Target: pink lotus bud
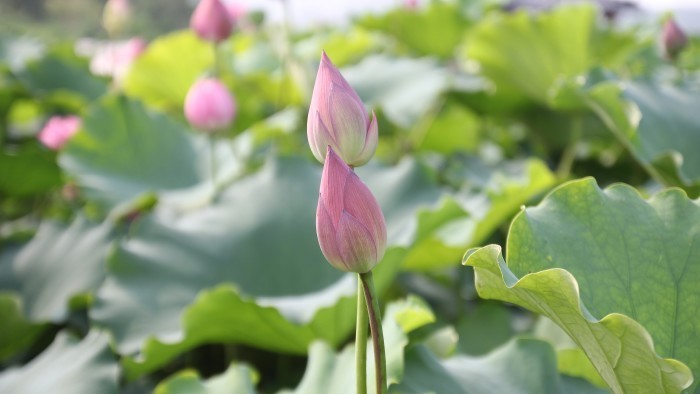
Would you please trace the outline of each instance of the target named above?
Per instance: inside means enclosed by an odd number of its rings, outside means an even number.
[[[186,118],[192,126],[203,131],[212,132],[218,131],[229,126],[233,120],[236,112],[236,105],[233,97],[226,87],[219,80],[212,78],[207,79],[202,79],[193,84],[186,97],[184,108]]]
[[[190,26],[198,35],[201,39],[217,43],[227,39],[231,33],[232,29],[232,23],[227,10],[220,0],[201,0],[194,11],[190,20]]]
[[[331,265],[342,271],[361,273],[370,271],[383,257],[385,251],[387,235],[384,217],[376,200],[368,188],[353,171],[332,149],[328,146],[322,176],[316,218],[317,235],[322,252]]]
[[[665,23],[662,30],[661,45],[665,57],[670,60],[674,60],[685,47],[688,42],[687,36],[676,23],[673,18],[669,18]]]
[[[103,26],[110,36],[114,37],[124,31],[131,19],[131,7],[128,0],[108,0],[103,11]]]
[[[330,146],[349,166],[360,166],[368,162],[374,154],[378,140],[378,128],[374,111],[371,120],[359,96],[343,77],[323,51],[314,87],[307,120],[307,135],[310,147],[314,155],[320,162],[324,162],[327,147]]]
[[[79,129],[81,124],[80,118],[75,116],[52,116],[38,135],[38,139],[46,146],[51,149],[56,150],[60,149]]]

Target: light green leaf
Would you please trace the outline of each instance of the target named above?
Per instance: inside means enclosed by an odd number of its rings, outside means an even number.
[[[177,374],[160,383],[154,390],[154,394],[255,394],[255,385],[257,382],[257,375],[251,368],[246,365],[232,364],[223,374],[212,377],[203,382],[196,371],[184,371]]]
[[[683,187],[694,197],[700,196],[700,158],[695,147],[700,146],[700,113],[696,110],[700,104],[700,93],[691,89],[667,85],[652,84],[647,82],[634,82],[617,84],[610,82],[597,85],[586,92],[580,93],[584,101],[606,124],[611,130],[628,148],[637,160],[653,175],[669,184]]]
[[[601,191],[591,178],[569,183],[555,190],[538,207],[527,209],[514,220],[508,238],[508,266],[500,256],[500,247],[493,245],[467,253],[464,264],[475,267],[477,288],[481,297],[514,303],[546,316],[563,328],[584,351],[604,380],[614,392],[634,391],[641,387],[654,392],[677,392],[693,383],[691,372],[682,362],[696,369],[698,364],[698,328],[693,317],[700,295],[694,283],[700,279],[700,256],[693,243],[700,233],[700,208],[681,191],[673,189],[662,192],[646,201],[632,188],[621,184]],[[676,360],[660,358],[657,353]]]
[[[550,345],[543,341],[533,339],[517,338],[483,357],[456,356],[445,360],[438,360],[424,346],[416,346],[406,352],[406,368],[403,381],[390,389],[390,393],[403,394],[459,394],[475,393],[482,394],[523,393],[541,394],[572,393],[598,393],[602,392],[583,382],[559,375],[556,366],[556,357]]]
[[[397,8],[382,16],[367,16],[358,21],[360,26],[378,30],[390,35],[418,55],[432,55],[447,58],[453,56],[457,46],[462,40],[464,32],[468,26],[468,22],[461,14],[456,4],[444,2],[432,2],[425,7],[413,9],[403,8]]]
[[[448,89],[450,74],[433,59],[429,58],[416,59],[406,58],[394,58],[383,55],[367,56],[363,61],[350,67],[346,67],[341,70],[344,76],[367,105],[381,107],[388,119],[400,126],[406,128],[411,126],[430,109],[439,95]]]
[[[354,358],[354,345],[347,346],[339,353],[335,353],[333,349],[323,342],[314,342],[309,350],[309,360],[305,374],[295,390],[284,390],[277,394],[307,394],[344,393],[351,394],[356,392]],[[434,315],[424,302],[414,296],[409,298],[389,304],[382,318],[383,324],[387,363],[388,383],[397,383],[403,379],[404,371],[404,349],[409,343],[407,334],[434,321]],[[374,378],[374,366],[371,339],[367,351],[368,356],[367,371],[368,393],[375,393]]]
[[[466,51],[467,57],[479,63],[481,72],[495,84],[497,90],[515,90],[532,99],[545,104],[549,101],[550,90],[559,78],[577,76],[586,71],[591,63],[591,53],[590,42],[595,20],[595,10],[591,5],[561,6],[550,12],[533,15],[523,11],[510,14],[494,13],[480,22],[470,31]]]
[[[18,394],[53,393],[59,394],[110,393],[117,393],[118,366],[114,357],[109,349],[108,336],[104,333],[91,331],[81,342],[64,332],[60,332],[49,348],[28,364],[20,368],[10,369],[0,374],[0,392]]]
[[[70,301],[72,297],[91,292],[101,284],[105,274],[105,259],[115,234],[112,226],[109,222],[95,223],[80,214],[70,225],[49,221],[43,222],[34,238],[20,250],[14,259],[13,266],[26,316],[33,321],[48,321],[56,323],[62,322],[66,318]]]
[[[103,99],[84,119],[82,130],[72,138],[59,157],[60,166],[75,179],[84,190],[88,199],[93,199],[108,208],[134,199],[147,192],[157,192],[163,200],[182,200],[187,193],[197,194],[197,187],[211,187],[211,147],[205,137],[191,134],[181,125],[161,114],[149,112],[139,103],[122,96],[116,96]],[[231,145],[219,142],[216,147],[218,180],[224,179],[237,171],[238,166],[232,159]],[[207,196],[206,189],[202,191],[205,201]]]
[[[423,210],[419,213],[418,240],[415,246],[411,248],[404,264],[405,268],[413,270],[427,270],[458,264],[465,248],[473,245],[477,245],[489,236],[501,225],[512,217],[520,207],[534,197],[547,191],[557,183],[556,178],[543,162],[531,160],[518,167],[518,171],[507,171],[506,165],[489,173],[485,182],[485,190],[470,191],[454,196],[446,196],[437,208]]]
[[[214,51],[212,45],[200,39],[191,30],[184,30],[163,36],[150,43],[146,50],[136,61],[132,66],[126,78],[124,85],[125,92],[129,95],[139,98],[150,105],[158,108],[181,111],[183,107],[185,97],[192,84],[210,68],[214,66]]]

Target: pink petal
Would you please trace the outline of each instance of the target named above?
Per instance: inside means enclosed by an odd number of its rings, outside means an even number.
[[[316,228],[319,245],[324,256],[335,268],[345,271],[349,268],[344,263],[341,255],[338,249],[336,238],[336,229],[324,204],[322,198],[319,198],[316,215]]]
[[[377,249],[375,242],[370,232],[363,224],[346,212],[344,212],[337,227],[337,236],[338,249],[346,266],[353,272],[363,273],[369,271],[378,262]]]
[[[367,186],[361,181],[357,175],[353,172],[349,177],[345,185],[344,196],[344,207],[347,212],[366,227],[375,241],[379,258],[383,256],[387,237],[385,220],[379,204]]]
[[[354,158],[360,154],[364,148],[368,121],[367,114],[363,105],[352,92],[345,89],[339,85],[333,84],[330,90],[329,101],[329,113],[332,124],[331,129],[340,149],[337,153],[350,164],[354,164]]]
[[[328,147],[321,180],[320,191],[320,199],[322,199],[331,219],[332,222],[336,227],[342,213],[344,206],[344,194],[345,184],[349,176],[352,172],[348,166],[341,160],[331,147]]]

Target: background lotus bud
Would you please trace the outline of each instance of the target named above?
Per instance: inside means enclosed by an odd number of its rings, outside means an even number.
[[[228,13],[231,23],[235,26],[238,21],[245,15],[247,11],[245,5],[237,1],[232,1],[225,4],[225,7]]]
[[[317,235],[322,252],[331,265],[342,271],[361,273],[370,271],[383,257],[385,251],[387,235],[384,217],[376,200],[368,188],[353,171],[329,146],[328,149],[322,175],[316,218]]]
[[[47,147],[54,150],[58,150],[79,130],[81,122],[80,118],[75,116],[52,116],[38,135],[38,139]]]
[[[134,62],[143,52],[147,46],[146,42],[140,38],[136,37],[125,41],[110,42],[105,44],[100,44],[96,49],[90,63],[90,71],[97,75],[108,76],[113,78],[115,85],[120,86]]]
[[[236,105],[233,97],[226,87],[218,80],[213,78],[202,79],[193,84],[186,97],[184,109],[185,115],[191,125],[200,130],[210,132],[214,132],[229,127],[234,118],[236,111]]]
[[[231,33],[232,29],[232,22],[225,6],[218,0],[201,0],[194,11],[190,20],[190,26],[197,34],[201,39],[217,43],[227,39]]]
[[[672,60],[676,59],[680,52],[684,49],[688,42],[687,36],[676,23],[673,18],[668,18],[663,26],[661,40],[661,44],[664,55],[667,59]]]
[[[115,37],[125,30],[131,19],[131,7],[128,0],[108,0],[103,11],[103,26],[110,36]]]
[[[307,122],[307,135],[310,147],[314,155],[320,162],[324,162],[327,147],[330,146],[349,166],[361,166],[370,160],[376,150],[378,137],[378,127],[376,121],[376,116],[372,113],[371,121],[359,96],[343,77],[323,51],[313,90]]]

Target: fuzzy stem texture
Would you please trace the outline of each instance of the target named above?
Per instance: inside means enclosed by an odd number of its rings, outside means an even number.
[[[373,347],[375,363],[376,394],[385,394],[387,390],[386,358],[381,318],[378,299],[374,285],[372,271],[359,274],[362,282],[367,308],[373,343]]]
[[[367,349],[368,325],[368,315],[363,288],[362,281],[358,274],[357,314],[356,337],[356,390],[357,394],[367,394],[367,377],[366,371]]]

